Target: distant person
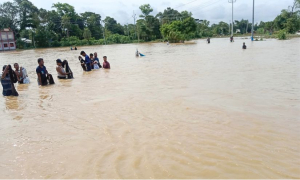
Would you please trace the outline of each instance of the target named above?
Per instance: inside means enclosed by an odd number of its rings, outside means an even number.
[[[70,49],[73,50],[72,46]]]
[[[99,68],[103,68],[102,67],[100,63],[100,61],[97,55],[97,52],[95,52],[94,55],[94,61],[97,61],[98,63]]]
[[[72,77],[72,72],[66,72],[65,68],[63,66],[63,62],[59,59],[56,60],[57,65],[56,70],[58,74],[58,79],[71,79]],[[64,62],[67,63],[66,59]]]
[[[103,68],[106,69],[110,69],[110,64],[107,60],[107,56],[104,56],[103,59],[104,60],[103,64]]]
[[[86,67],[85,62],[80,55],[78,58],[81,64],[83,70],[86,71]]]
[[[86,71],[91,71],[91,61],[88,55],[83,51],[82,50],[80,54],[84,57],[85,57],[85,59]]]
[[[140,54],[138,50],[136,50],[136,57],[139,57]]]
[[[14,65],[15,70],[15,74],[16,74],[18,79],[18,83],[23,84],[29,84],[30,82],[30,80],[27,73],[26,69],[23,67],[19,67],[19,65],[20,64],[16,63]]]
[[[77,50],[77,47],[75,45],[75,50]]]
[[[234,39],[232,35],[230,38],[230,42],[234,42]]]
[[[210,37],[207,38],[207,43],[210,44]]]
[[[4,66],[3,67],[3,71],[1,77],[1,82],[3,89],[3,93],[2,91],[3,96],[17,96],[19,95],[14,86],[14,82],[15,84],[17,81],[17,76],[14,72],[11,67],[11,65],[6,65]]]
[[[39,58],[38,61],[39,66],[36,68],[36,72],[38,77],[38,84],[41,86],[45,86],[49,84],[55,84],[53,78],[51,74],[49,74],[45,66],[44,65],[44,60],[41,58]]]
[[[167,41],[167,45],[169,45],[169,41]]]
[[[242,48],[245,49],[247,49],[247,45],[246,47],[245,43],[244,41]]]

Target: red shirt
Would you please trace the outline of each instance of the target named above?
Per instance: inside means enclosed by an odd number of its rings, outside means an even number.
[[[105,61],[107,62],[103,62],[103,68],[106,69],[110,69],[110,65],[109,62]]]

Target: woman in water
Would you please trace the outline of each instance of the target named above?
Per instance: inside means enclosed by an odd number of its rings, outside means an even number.
[[[10,65],[5,65],[3,68],[3,72],[1,78],[1,82],[3,89],[3,96],[17,96],[19,95],[14,86],[14,82],[15,84],[17,81],[17,77],[13,70],[12,69]]]

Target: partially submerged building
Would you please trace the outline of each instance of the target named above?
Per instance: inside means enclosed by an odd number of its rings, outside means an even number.
[[[9,29],[2,29],[4,30],[0,30],[0,51],[11,50],[15,50],[16,48],[16,44],[14,35],[13,31],[12,31]]]

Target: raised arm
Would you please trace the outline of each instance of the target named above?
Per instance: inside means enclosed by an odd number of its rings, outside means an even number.
[[[8,73],[8,70],[9,66],[6,66],[6,68],[4,70],[1,78],[4,79],[5,78],[7,73]]]

